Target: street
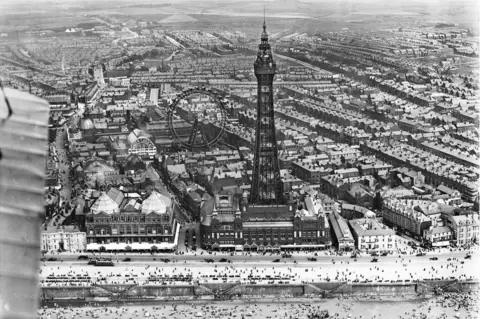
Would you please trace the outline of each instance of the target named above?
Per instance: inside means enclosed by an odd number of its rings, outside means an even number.
[[[71,203],[71,183],[69,179],[69,174],[70,170],[69,161],[66,154],[65,145],[67,141],[67,135],[66,131],[67,127],[66,125],[57,130],[56,134],[55,145],[57,153],[58,159],[58,168],[61,184],[62,186],[60,190],[60,207],[65,203]],[[59,214],[57,218],[51,218],[49,222],[49,226],[62,225],[67,216],[70,214],[71,210],[68,210],[65,212],[66,216]]]
[[[198,256],[189,254],[172,256],[164,254],[131,256],[131,262],[122,262],[126,255],[122,254],[114,255],[102,253],[101,257],[111,257],[114,262],[114,267],[96,267],[92,265],[87,265],[87,260],[78,260],[76,256],[62,256],[63,261],[45,262],[41,268],[41,277],[71,273],[87,274],[93,278],[99,278],[108,282],[119,282],[133,276],[138,283],[146,281],[148,277],[158,271],[164,275],[172,276],[176,274],[191,275],[194,280],[217,282],[218,278],[229,281],[250,280],[248,276],[252,275],[268,281],[267,276],[276,274],[285,277],[289,276],[291,282],[314,281],[370,281],[374,282],[391,281],[409,281],[427,279],[459,279],[478,278],[478,272],[475,266],[478,262],[478,254],[474,254],[471,259],[464,259],[465,252],[454,252],[449,255],[438,255],[438,261],[430,261],[429,255],[420,257],[412,256],[396,256],[378,257],[379,261],[375,263],[371,262],[372,257],[368,256],[359,258],[355,261],[349,257],[317,256],[317,261],[308,261],[306,254],[295,255],[290,258],[282,258],[277,255],[247,255],[237,254],[233,256],[209,254]],[[206,263],[205,258],[212,258],[215,263]],[[223,257],[233,262],[218,262]],[[162,258],[169,258],[169,263],[161,262]],[[279,262],[272,261],[280,258]]]

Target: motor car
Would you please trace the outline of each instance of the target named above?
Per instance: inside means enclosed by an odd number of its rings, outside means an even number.
[[[170,262],[170,259],[164,258],[160,260],[164,262],[166,263]]]
[[[80,255],[78,258],[78,260],[87,260],[90,258],[86,255]]]
[[[469,254],[468,253],[465,257],[465,259],[471,259],[471,255]]]
[[[373,252],[372,251],[371,256],[375,257],[379,255],[378,254],[377,252]]]
[[[378,262],[378,258],[374,258],[370,261],[373,262]]]
[[[429,259],[433,261],[439,260],[438,259],[438,257],[430,257]]]
[[[317,258],[311,257],[307,258],[308,260],[309,261],[313,261],[311,262],[317,261]]]
[[[218,261],[221,262],[227,262],[230,261],[226,258],[222,258]]]
[[[193,245],[192,250],[194,251],[198,250],[197,249],[196,245]]]
[[[124,258],[123,261],[126,262],[130,262],[131,260],[131,258],[127,257],[128,258]]]
[[[417,256],[424,256],[427,254],[423,252],[420,252],[415,255]]]
[[[388,256],[388,252],[384,252],[380,255],[383,256]]]
[[[212,259],[204,259],[205,262],[210,263],[214,263],[214,260]]]
[[[52,262],[54,261],[57,261],[57,258],[53,257],[51,257],[46,260]]]
[[[285,254],[287,253],[283,254],[282,253],[282,258],[290,258],[293,256],[290,254]]]
[[[89,261],[88,264],[89,265],[96,265],[96,260],[93,259]]]
[[[276,259],[274,260],[272,261],[274,262],[280,262],[280,259]]]

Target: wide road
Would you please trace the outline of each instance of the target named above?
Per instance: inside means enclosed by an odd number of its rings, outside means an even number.
[[[248,281],[248,276],[253,275],[265,284],[269,282],[267,275],[278,275],[292,283],[300,283],[304,281],[323,281],[327,280],[340,281],[362,281],[369,280],[376,281],[387,280],[391,281],[440,278],[449,279],[457,278],[461,279],[478,278],[478,253],[471,259],[464,259],[465,254],[461,252],[455,252],[451,255],[438,256],[438,260],[432,262],[428,256],[399,258],[394,256],[380,257],[379,262],[373,263],[371,257],[358,258],[357,261],[348,257],[335,257],[334,263],[331,256],[319,256],[315,262],[308,261],[304,254],[282,259],[278,262],[273,262],[278,256],[263,255],[241,256],[209,255],[205,256],[179,255],[157,255],[154,262],[152,256],[133,256],[131,262],[123,261],[123,255],[113,257],[114,267],[97,267],[90,265],[84,260],[72,260],[68,262],[55,261],[42,263],[40,277],[45,278],[50,275],[58,276],[64,274],[88,274],[93,281],[105,283],[115,283],[129,282],[133,277],[137,283],[146,283],[150,275],[191,275],[193,279],[203,282],[219,282],[224,279],[229,282]],[[218,262],[221,256],[232,261],[232,263]],[[203,258],[213,258],[216,263],[206,263]],[[159,259],[167,257],[170,261],[166,263]]]
[[[318,264],[332,264],[332,260],[336,263],[346,262],[355,263],[354,259],[347,255],[341,256],[327,255],[323,252],[318,253],[318,257],[310,253],[294,253],[290,258],[282,258],[280,255],[268,253],[264,255],[259,254],[245,255],[237,253],[233,256],[223,253],[216,253],[209,254],[204,252],[196,254],[191,253],[182,255],[155,253],[154,255],[147,253],[143,254],[123,253],[114,254],[108,253],[94,254],[100,257],[106,257],[121,261],[127,257],[132,259],[128,264],[140,264],[145,265],[149,264],[164,263],[160,260],[165,258],[182,263],[186,260],[189,264],[194,263],[204,263],[204,259],[214,259],[216,262],[222,258],[226,258],[234,264],[241,263],[242,265],[245,263],[270,263],[273,265],[274,260],[279,259],[282,263],[285,261],[291,264],[296,263],[308,263],[309,265]],[[463,260],[466,254],[466,251],[455,251],[441,254],[430,252],[425,256],[418,257],[414,255],[392,255],[376,257],[379,261],[375,264],[386,263],[393,263],[397,260],[403,259],[410,260],[414,263],[421,263],[440,264],[447,261],[448,258],[455,258]],[[69,264],[86,263],[86,261],[78,260],[78,254],[67,254],[63,253],[60,255],[45,254],[46,258],[53,257],[64,262]],[[357,258],[357,263],[371,263],[372,257],[367,254]],[[477,252],[471,257],[474,259],[480,257]],[[429,257],[437,257],[438,261],[431,261]],[[308,261],[312,257],[316,258],[318,261]],[[93,256],[90,252],[82,255]]]

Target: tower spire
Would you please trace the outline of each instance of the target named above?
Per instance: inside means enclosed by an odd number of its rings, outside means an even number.
[[[257,55],[254,65],[254,72],[257,79],[257,114],[253,170],[253,174],[250,195],[250,204],[261,205],[279,205],[284,203],[283,186],[280,174],[277,145],[275,130],[273,95],[273,79],[276,73],[276,64],[273,58],[271,48],[268,42],[268,35],[266,31],[265,10],[264,6],[264,16],[263,31],[261,37],[261,42],[258,47]]]
[[[266,7],[264,4],[264,16],[263,29],[265,33],[266,29],[266,20],[265,16],[267,15],[265,15]]]

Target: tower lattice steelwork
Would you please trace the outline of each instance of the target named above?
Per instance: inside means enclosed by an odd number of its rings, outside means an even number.
[[[283,204],[283,191],[278,160],[278,155],[275,131],[274,115],[273,92],[273,81],[276,71],[276,64],[273,58],[266,30],[266,24],[264,20],[260,46],[259,45],[256,59],[254,63],[254,71],[257,78],[258,88],[256,134],[252,184],[250,196],[250,203],[260,205]]]

